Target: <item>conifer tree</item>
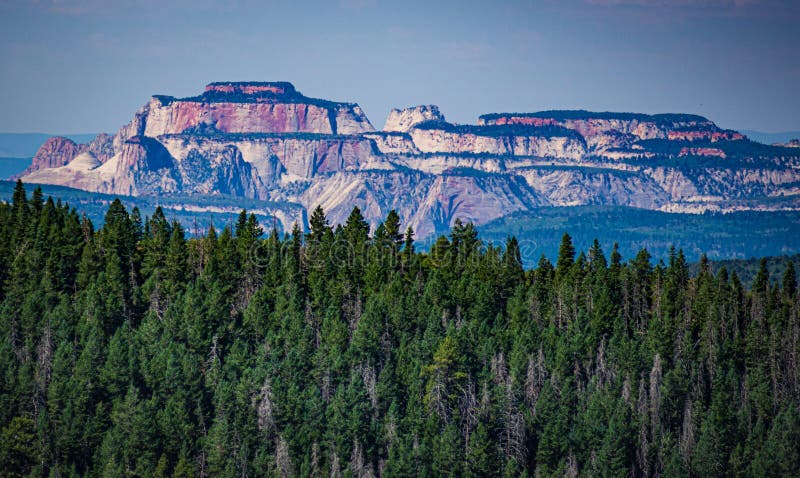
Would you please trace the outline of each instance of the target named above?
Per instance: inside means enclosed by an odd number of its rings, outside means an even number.
[[[562,278],[567,274],[574,263],[575,253],[575,249],[572,243],[572,238],[568,233],[564,233],[561,240],[558,253],[558,258],[556,264],[557,277]]]

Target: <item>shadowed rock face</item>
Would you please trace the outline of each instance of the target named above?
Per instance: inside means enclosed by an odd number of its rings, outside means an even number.
[[[653,115],[578,111],[491,114],[480,117],[476,125],[450,124],[434,104],[392,110],[382,131],[375,131],[358,105],[305,97],[287,82],[223,82],[209,84],[198,97],[153,96],[114,136],[102,134],[88,144],[76,144],[67,138],[52,138],[44,143],[22,178],[26,182],[56,184],[107,193],[138,195],[188,194],[229,196],[233,207],[238,196],[278,202],[276,217],[288,230],[300,211],[322,205],[333,223],[343,222],[356,204],[374,227],[392,208],[422,237],[447,230],[457,218],[480,224],[514,212],[548,205],[563,206],[605,204],[674,211],[726,210],[747,208],[792,207],[800,201],[774,202],[773,197],[800,197],[800,149],[793,144],[767,146],[751,142],[738,132],[721,129],[704,117],[680,114]]]

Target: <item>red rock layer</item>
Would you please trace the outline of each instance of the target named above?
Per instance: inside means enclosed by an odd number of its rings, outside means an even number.
[[[725,152],[720,149],[716,148],[695,148],[685,147],[680,150],[679,156],[708,156],[715,157],[726,158]]]
[[[190,101],[176,101],[167,106],[158,106],[154,104],[147,119],[145,135],[155,137],[165,134],[179,134],[203,124],[211,125],[218,131],[226,133],[259,133],[304,132],[330,134],[334,132],[327,109],[315,105],[296,103],[205,103]]]

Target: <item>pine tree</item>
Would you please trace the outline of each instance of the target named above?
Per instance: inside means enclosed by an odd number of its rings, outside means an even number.
[[[566,276],[574,263],[575,253],[575,249],[572,243],[572,238],[568,233],[564,233],[561,240],[558,253],[558,257],[556,265],[556,273],[558,278],[560,279]]]
[[[396,211],[393,208],[388,214],[384,223],[387,238],[391,241],[395,248],[399,248],[403,244],[404,238],[400,228],[400,218]]]
[[[794,296],[797,289],[797,279],[793,261],[787,261],[786,270],[785,270],[782,282],[782,287],[785,295],[790,298]]]
[[[309,236],[310,242],[320,242],[325,235],[330,229],[326,216],[322,207],[318,205],[311,214],[309,221],[311,231]]]

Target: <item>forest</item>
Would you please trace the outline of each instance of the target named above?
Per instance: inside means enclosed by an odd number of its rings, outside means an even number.
[[[192,238],[158,207],[149,217],[114,200],[98,229],[78,211],[18,182],[11,201],[0,204],[0,477],[183,477],[610,476],[800,476],[800,297],[793,265],[775,281],[763,260],[749,289],[723,267],[714,273],[704,257],[693,274],[682,251],[673,249],[666,260],[654,261],[646,250],[624,258],[616,247],[604,252],[598,242],[581,252],[564,233],[554,263],[542,256],[535,268],[523,268],[518,241],[511,236],[501,247],[482,242],[474,225],[459,221],[426,252],[416,251],[413,233],[392,210],[373,232],[355,207],[344,225],[331,226],[320,207],[310,215],[308,232],[297,226],[287,235],[265,229],[244,210],[232,225]]]

